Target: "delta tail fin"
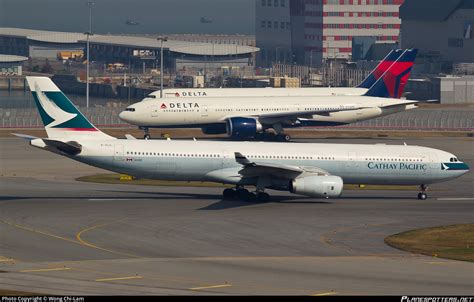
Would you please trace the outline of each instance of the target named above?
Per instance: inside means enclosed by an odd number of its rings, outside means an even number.
[[[416,49],[405,49],[401,55],[373,85],[366,93],[365,96],[369,96],[387,98],[401,98],[413,67],[418,50]]]
[[[397,49],[391,51],[372,71],[356,88],[363,88],[370,89],[375,83],[397,60],[402,55],[403,51],[402,49]]]
[[[87,139],[115,139],[104,133],[91,124],[87,119],[75,106],[60,90],[49,77],[26,77],[28,84],[33,96],[46,131],[49,138],[66,139],[76,139],[80,138]]]

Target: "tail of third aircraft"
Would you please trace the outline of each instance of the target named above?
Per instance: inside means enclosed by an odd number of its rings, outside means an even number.
[[[357,87],[360,88],[364,88],[368,89],[373,86],[376,82],[397,60],[402,55],[403,51],[404,50],[398,49],[394,50],[392,50],[372,71]]]
[[[49,138],[62,139],[67,139],[71,140],[79,138],[94,139],[111,139],[114,138],[102,132],[93,125],[87,119],[61,91],[52,81],[49,77],[26,77],[29,86],[32,93],[47,134]]]
[[[409,78],[418,50],[416,49],[408,49],[403,51],[403,52],[400,56],[386,71],[365,94],[367,96],[390,98],[400,98],[402,95]]]

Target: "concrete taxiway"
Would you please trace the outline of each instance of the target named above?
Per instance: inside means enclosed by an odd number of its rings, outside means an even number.
[[[32,147],[20,139],[0,138],[0,289],[63,295],[104,294],[116,295],[169,294],[272,294],[305,295],[389,294],[402,295],[473,295],[474,264],[411,254],[387,246],[384,241],[385,236],[412,229],[451,224],[472,223],[474,219],[474,192],[472,171],[457,180],[431,186],[428,201],[416,200],[417,191],[345,191],[342,198],[333,200],[312,199],[283,192],[271,191],[272,203],[253,203],[221,200],[221,188],[161,187],[81,183],[74,180],[78,176],[105,172]],[[316,141],[365,143],[414,144],[439,148],[453,153],[473,167],[474,163],[474,138],[329,139]]]

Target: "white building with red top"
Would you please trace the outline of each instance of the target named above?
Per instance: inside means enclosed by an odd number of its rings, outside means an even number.
[[[352,38],[360,36],[375,36],[378,42],[394,43],[399,40],[400,27],[399,8],[405,0],[256,0],[256,37],[257,45],[261,50],[257,57],[257,65],[262,66],[269,66],[275,62],[292,63],[313,66],[320,66],[323,59],[349,59],[352,51]]]

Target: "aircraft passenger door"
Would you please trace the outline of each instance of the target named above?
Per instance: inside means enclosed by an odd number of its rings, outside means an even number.
[[[354,152],[348,152],[348,156],[347,167],[356,169],[358,165],[357,158],[357,154]]]
[[[124,159],[124,147],[125,146],[116,144],[114,148],[114,160],[121,161],[125,160]]]
[[[227,150],[223,150],[222,153],[222,167],[223,169],[228,168],[234,165],[235,161],[235,153]]]
[[[159,107],[157,106],[151,106],[151,116],[154,117],[158,117]]]
[[[432,153],[429,156],[429,162],[428,166],[430,166],[426,169],[429,169],[430,172],[437,173],[439,170],[440,172],[441,166],[439,160],[436,154]]]
[[[422,173],[425,174],[426,174],[428,169],[430,169],[431,164],[431,160],[430,156],[428,156],[422,155],[422,160],[423,164],[427,164],[426,165],[424,169],[422,169]]]
[[[201,113],[201,117],[208,117],[208,109],[207,105],[202,105],[200,108]]]

